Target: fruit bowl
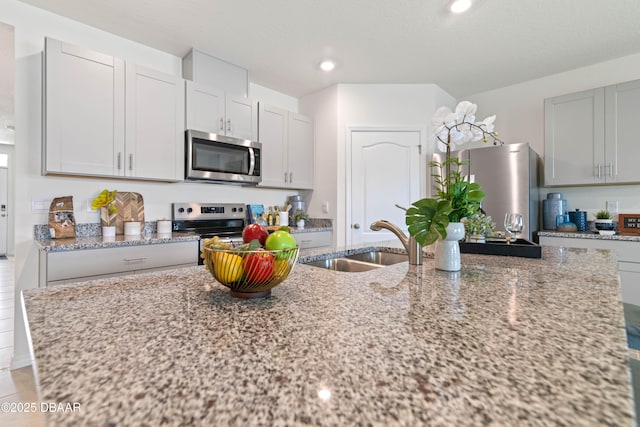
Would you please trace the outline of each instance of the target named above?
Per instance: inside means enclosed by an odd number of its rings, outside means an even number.
[[[254,250],[227,249],[203,246],[202,251],[205,266],[219,283],[229,288],[231,296],[241,298],[256,298],[269,296],[272,288],[286,279],[293,269],[297,261],[299,253],[299,248],[276,250],[266,250],[262,249]]]

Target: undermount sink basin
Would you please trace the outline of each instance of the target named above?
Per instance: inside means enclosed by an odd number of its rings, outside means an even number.
[[[363,253],[346,256],[345,258],[377,264],[386,266],[387,265],[391,265],[402,262],[408,261],[408,255],[378,251],[372,251]]]
[[[368,252],[323,260],[306,263],[308,265],[343,272],[362,272],[382,268],[386,266],[406,261],[408,261],[408,256],[400,254],[390,253],[379,251]]]

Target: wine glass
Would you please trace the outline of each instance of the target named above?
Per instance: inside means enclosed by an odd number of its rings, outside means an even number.
[[[517,240],[517,233],[523,231],[524,227],[524,216],[520,213],[506,213],[504,220],[504,225],[507,232],[507,242],[510,242],[512,236]]]

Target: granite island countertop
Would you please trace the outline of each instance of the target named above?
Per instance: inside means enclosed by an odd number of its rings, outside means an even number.
[[[52,425],[433,425],[632,425],[634,421],[623,314],[614,251],[542,247],[542,260],[462,254],[462,270],[456,274],[434,270],[432,259],[425,259],[423,266],[409,266],[407,262],[363,273],[341,273],[298,264],[288,279],[273,290],[270,299],[236,300],[200,266],[23,292],[42,402],[80,403],[81,411],[47,413]]]
[[[571,238],[584,239],[617,241],[640,242],[640,234],[629,234],[631,233],[623,234],[617,233],[613,235],[600,235],[599,233],[591,231],[579,232],[563,232],[546,230],[544,231],[538,231],[538,236],[550,237]]]

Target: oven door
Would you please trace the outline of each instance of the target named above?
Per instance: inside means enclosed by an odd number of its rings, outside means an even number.
[[[188,129],[186,139],[186,178],[192,180],[225,181],[243,184],[256,183],[260,182],[260,152],[261,144],[257,142],[195,131]]]

